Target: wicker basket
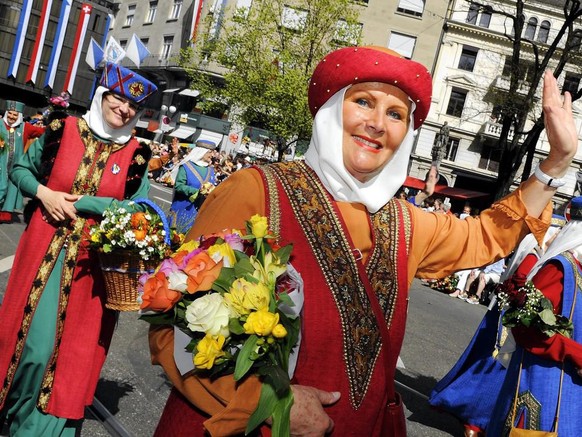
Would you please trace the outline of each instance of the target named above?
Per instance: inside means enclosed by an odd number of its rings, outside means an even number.
[[[144,273],[152,273],[159,263],[159,260],[142,260],[139,255],[129,251],[117,251],[119,252],[108,253],[98,252],[105,283],[106,291],[106,301],[105,306],[110,309],[121,311],[138,311],[140,306],[137,300],[138,296],[137,290],[140,276]]]

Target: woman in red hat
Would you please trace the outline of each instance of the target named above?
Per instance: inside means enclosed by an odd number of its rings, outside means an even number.
[[[209,195],[187,237],[191,239],[226,228],[241,228],[254,213],[266,216],[282,244],[294,243],[292,263],[305,281],[305,301],[302,313],[302,339],[292,383],[294,402],[291,412],[291,435],[405,436],[404,418],[394,386],[394,373],[405,330],[409,286],[414,277],[444,277],[456,270],[483,265],[507,255],[529,231],[542,238],[551,217],[550,200],[556,189],[532,177],[510,195],[483,212],[480,217],[460,220],[450,215],[427,213],[404,201],[392,198],[405,180],[415,130],[424,122],[431,103],[431,76],[424,66],[380,47],[350,47],[331,52],[317,65],[309,84],[309,106],[314,117],[313,134],[304,162],[281,163],[237,171]],[[157,435],[202,435],[204,430],[213,436],[243,434],[245,426],[258,401],[261,386],[253,376],[237,384],[229,377],[214,379],[179,374],[173,359],[173,333],[171,327],[153,328],[149,339],[154,363],[162,365],[175,386],[157,428]],[[546,73],[543,102],[551,148],[548,158],[539,165],[542,172],[555,179],[564,176],[578,147],[569,94],[563,100],[552,74]]]
[[[138,119],[141,105],[158,88],[145,78],[121,66],[107,64],[89,110],[82,118],[70,117],[52,119],[46,131],[14,165],[10,176],[13,183],[27,196],[33,198],[27,206],[29,223],[19,242],[0,312],[0,417],[6,417],[10,435],[45,436],[75,436],[84,416],[85,406],[91,405],[99,376],[111,339],[117,316],[115,311],[104,308],[105,294],[103,280],[96,254],[88,250],[86,238],[89,226],[100,220],[105,209],[115,201],[127,205],[130,199],[148,196],[147,164],[150,152],[148,147],[140,145],[131,133]]]

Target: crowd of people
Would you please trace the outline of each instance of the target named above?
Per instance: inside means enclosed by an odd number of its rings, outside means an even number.
[[[421,209],[437,180],[435,168],[428,173],[425,190],[404,200],[397,195],[405,180],[416,131],[425,121],[431,104],[432,78],[426,67],[383,47],[347,47],[332,51],[317,66],[308,85],[308,103],[313,119],[313,132],[304,160],[247,167],[232,160],[229,175],[223,169],[227,160],[206,144],[196,144],[183,153],[177,143],[155,149],[136,140],[132,132],[147,98],[156,91],[155,85],[135,72],[108,62],[86,115],[52,120],[49,129],[12,163],[10,182],[22,193],[32,198],[28,225],[19,243],[0,313],[0,416],[5,419],[10,435],[74,436],[81,425],[85,406],[90,404],[115,326],[116,312],[105,307],[103,279],[95,256],[82,239],[88,225],[98,222],[112,202],[120,202],[130,210],[142,209],[131,200],[148,196],[151,178],[161,178],[168,170],[173,184],[175,223],[187,230],[186,241],[227,229],[243,229],[252,215],[267,216],[278,245],[295,245],[290,262],[304,281],[304,302],[301,317],[302,336],[290,389],[293,398],[289,421],[290,435],[354,435],[398,437],[407,435],[404,409],[394,381],[397,360],[403,341],[408,310],[408,291],[413,278],[443,278],[455,272],[490,265],[507,257],[528,233],[540,244],[550,224],[556,183],[567,174],[579,141],[569,93],[561,94],[552,72],[545,73],[542,102],[550,149],[534,174],[515,191],[479,214],[455,217],[440,201]],[[553,416],[561,396],[577,403],[582,363],[578,330],[571,339],[561,335],[548,338],[519,327],[512,329],[517,343],[488,426],[496,437],[513,427],[531,429],[557,428]],[[154,435],[242,435],[261,395],[261,378],[254,374],[236,382],[233,375],[181,374],[174,359],[174,328],[169,325],[151,325],[149,336],[152,362],[162,366],[173,386]],[[582,231],[572,224],[543,254],[531,271],[534,283],[549,294],[555,313],[576,314],[571,298],[577,294]],[[562,436],[576,436],[580,416],[574,407],[560,422]],[[544,402],[534,411],[531,407],[531,393]],[[269,435],[269,418],[259,428],[258,435]],[[225,176],[218,180],[214,157]],[[573,207],[572,217],[582,218],[582,213]],[[457,416],[471,426],[473,418]],[[204,203],[192,208],[202,195]],[[165,170],[152,169],[153,161]]]

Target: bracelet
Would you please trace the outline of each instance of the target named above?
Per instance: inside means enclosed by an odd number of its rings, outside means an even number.
[[[554,178],[544,173],[540,168],[539,164],[535,167],[534,176],[541,182],[548,186],[553,188],[557,188],[562,186],[566,184],[566,178]]]

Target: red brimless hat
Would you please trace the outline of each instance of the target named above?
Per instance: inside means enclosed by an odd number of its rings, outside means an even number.
[[[414,61],[404,58],[397,53],[387,48],[374,46],[350,47],[339,49],[330,53],[317,65],[311,78],[308,93],[308,101],[310,110],[313,116],[326,101],[338,91],[349,85],[364,82],[381,82],[396,86],[406,93],[415,104],[416,108],[414,112],[414,128],[418,129],[425,120],[430,108],[432,89],[432,78],[426,67]]]

